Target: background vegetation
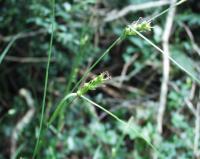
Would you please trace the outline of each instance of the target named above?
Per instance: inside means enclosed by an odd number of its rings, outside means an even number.
[[[87,97],[98,103],[125,121],[129,120],[136,130],[157,147],[158,151],[162,154],[159,158],[178,159],[199,158],[199,145],[200,107],[198,84],[175,65],[170,65],[170,72],[167,84],[168,92],[164,97],[166,101],[166,108],[163,115],[162,132],[158,129],[159,109],[162,95],[161,86],[163,82],[163,56],[145,41],[138,36],[131,36],[113,48],[89,74],[86,81],[107,70],[112,77],[104,86],[88,93]],[[26,0],[1,0],[0,5],[0,123],[0,158],[32,158],[39,130],[39,121],[41,117],[42,103],[46,67],[51,31],[52,1]],[[150,0],[57,0],[55,4],[55,32],[53,40],[52,56],[50,65],[44,119],[44,124],[48,121],[60,100],[72,89],[85,72],[112,43],[122,32],[126,25],[142,17],[148,18],[159,13],[170,6],[171,1],[154,1],[154,6],[136,10],[127,8],[134,4],[136,8],[140,5],[150,5]],[[155,151],[136,133],[130,129],[124,127],[106,113],[81,99],[75,99],[68,108],[64,108],[50,127],[44,126],[44,130],[41,135],[42,143],[38,152],[38,158],[99,159],[145,159],[158,157]],[[198,46],[200,42],[200,1],[190,0],[176,8],[168,42],[170,55],[190,72],[199,78],[200,68],[200,50]],[[168,12],[151,22],[153,27],[151,31],[143,34],[163,49],[163,35],[165,31]],[[122,11],[127,11],[124,15],[118,16]],[[164,5],[155,6],[160,2]]]

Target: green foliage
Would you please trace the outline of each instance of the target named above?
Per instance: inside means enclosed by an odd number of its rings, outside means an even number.
[[[176,17],[177,20],[183,22],[187,22],[190,26],[199,25],[200,25],[200,20],[199,22],[200,15],[192,12],[190,11],[188,11],[184,13],[183,14]]]
[[[162,74],[162,58],[148,42],[140,38],[132,28],[142,33],[155,44],[161,48],[162,36],[165,20],[164,16],[150,23],[146,21],[137,21],[138,17],[151,17],[165,8],[161,7],[132,13],[113,22],[105,23],[103,20],[109,10],[122,8],[133,3],[138,4],[148,2],[148,0],[136,1],[131,0],[121,1],[110,0],[108,1],[86,0],[55,1],[55,33],[51,60],[49,59],[50,64],[48,85],[46,85],[46,102],[44,111],[43,130],[41,134],[38,123],[41,118],[41,112],[46,65],[47,59],[41,62],[37,59],[47,58],[50,38],[52,32],[51,27],[51,1],[21,0],[1,1],[0,28],[0,72],[0,118],[1,126],[0,131],[1,141],[6,144],[0,145],[0,158],[10,158],[10,138],[16,125],[25,115],[29,108],[26,101],[18,94],[19,88],[26,88],[30,90],[35,103],[34,107],[36,111],[33,117],[20,134],[17,140],[17,149],[15,153],[16,158],[32,158],[36,139],[40,133],[42,144],[38,152],[38,158],[83,158],[106,159],[110,158],[121,159],[135,158],[140,159],[152,158],[152,154],[156,152],[153,146],[154,137],[158,135],[156,131],[156,120]],[[195,157],[193,153],[195,117],[186,105],[185,98],[190,100],[195,108],[198,101],[197,88],[192,78],[181,72],[179,68],[172,65],[170,72],[169,91],[167,101],[167,107],[164,117],[163,134],[160,138],[161,144],[157,146],[161,159],[166,158],[170,159],[177,158],[186,159]],[[181,23],[187,25],[193,34],[195,42],[199,45],[199,15],[193,9],[184,4],[178,7],[170,40],[170,56],[192,75],[199,79],[199,58]],[[78,95],[68,93],[78,91],[79,96],[86,95],[104,107],[100,111],[93,104],[79,98],[72,99]],[[125,80],[121,82],[119,78],[126,63],[128,67]],[[112,81],[105,81],[106,75],[99,73],[108,70],[113,77]],[[124,33],[129,36],[122,43],[122,35],[125,26],[127,26]],[[87,84],[87,77],[93,74],[97,76]],[[129,124],[125,123],[132,115],[133,117]],[[193,98],[189,99],[195,86]],[[127,22],[136,21],[136,23],[127,25]],[[129,64],[135,54],[137,58]],[[99,87],[102,83],[106,83],[106,87]],[[114,117],[118,122],[112,118],[107,115]],[[45,127],[49,121],[49,127]]]

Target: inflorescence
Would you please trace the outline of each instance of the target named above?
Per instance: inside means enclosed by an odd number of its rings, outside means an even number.
[[[91,90],[95,90],[96,88],[100,86],[107,80],[111,79],[111,77],[108,72],[104,72],[102,73],[87,83],[86,83],[80,88],[79,89],[77,92],[77,95],[81,96],[82,95],[86,94],[87,92]]]
[[[142,32],[151,31],[152,27],[151,26],[151,21],[145,20],[143,18],[141,22],[141,18],[139,19],[137,20],[139,21],[134,22],[126,27],[124,30],[124,33],[123,33],[125,37],[134,35],[138,34],[135,32],[135,30],[139,32]]]

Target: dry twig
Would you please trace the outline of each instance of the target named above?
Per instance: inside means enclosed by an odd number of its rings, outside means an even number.
[[[25,126],[29,123],[33,116],[35,111],[34,104],[34,102],[29,91],[25,89],[21,89],[19,93],[20,93],[20,95],[24,97],[26,101],[28,106],[29,106],[29,110],[26,113],[17,123],[12,133],[11,140],[11,151],[10,158],[12,159],[16,158],[16,153],[17,143],[18,137],[23,130]]]
[[[165,53],[163,57],[163,77],[161,89],[160,96],[160,102],[158,110],[157,121],[157,130],[159,134],[162,134],[163,119],[166,106],[166,102],[168,89],[169,73],[170,67],[170,62],[168,57],[169,55],[169,40],[172,27],[175,13],[175,7],[173,7],[176,2],[176,0],[171,0],[171,5],[170,3],[171,8],[168,13],[167,20],[166,19],[165,29],[163,35],[163,49]]]
[[[126,64],[124,64],[121,74],[119,81],[119,87],[121,87],[124,80],[126,76],[128,69],[133,62],[137,59],[138,55],[139,54],[133,54],[133,55],[130,59]]]
[[[190,30],[188,26],[183,23],[180,24],[184,27],[184,28],[187,34],[191,41],[193,49],[195,50],[193,51],[196,51],[200,57],[200,49],[196,42],[195,41],[194,37],[191,30]]]
[[[6,55],[5,60],[11,62],[26,63],[38,63],[47,62],[48,59],[45,57],[19,57],[11,56],[7,56]],[[57,59],[53,58],[52,57],[51,62],[56,61],[56,60]]]
[[[195,118],[196,116],[195,125],[195,130],[194,134],[195,132],[194,136],[195,134],[194,139],[194,156],[198,159],[200,159],[199,143],[200,136],[199,132],[200,134],[200,102],[197,103],[197,108]]]
[[[141,10],[150,9],[148,8],[153,8],[166,5],[170,3],[170,1],[168,0],[161,0],[157,1],[154,1],[141,4],[135,5],[133,4],[125,7],[121,10],[120,11],[116,10],[110,11],[112,12],[107,13],[107,15],[104,19],[104,22],[108,22],[113,21],[120,18],[125,16],[126,15],[130,12],[135,12]]]
[[[27,32],[23,32],[15,34],[17,35],[12,35],[4,37],[5,36],[0,35],[0,41],[2,41],[6,42],[10,41],[14,38],[16,38],[16,40],[19,39],[24,38],[31,37],[41,34],[47,33],[47,30],[45,29],[41,29],[39,30]]]

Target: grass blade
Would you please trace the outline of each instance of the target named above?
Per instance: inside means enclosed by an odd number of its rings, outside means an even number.
[[[62,109],[63,111],[64,104],[67,104],[65,103],[67,99],[68,100],[70,97],[74,97],[78,95],[75,93],[71,93],[67,95],[61,100],[53,114],[50,118],[48,124],[48,126],[53,122],[60,112]]]
[[[8,44],[6,48],[4,50],[0,56],[0,64],[1,64],[4,58],[13,44],[17,38],[17,36],[15,36]]]
[[[39,149],[39,145],[41,138],[42,131],[43,127],[44,114],[45,110],[46,99],[47,89],[48,82],[49,70],[51,58],[52,50],[53,41],[54,33],[54,29],[55,13],[55,0],[52,0],[52,11],[51,24],[51,28],[52,32],[51,33],[51,37],[49,46],[48,57],[47,65],[46,69],[45,78],[44,91],[42,104],[42,108],[40,120],[39,131],[39,135],[37,139],[33,155],[33,158],[35,158],[38,153]]]

